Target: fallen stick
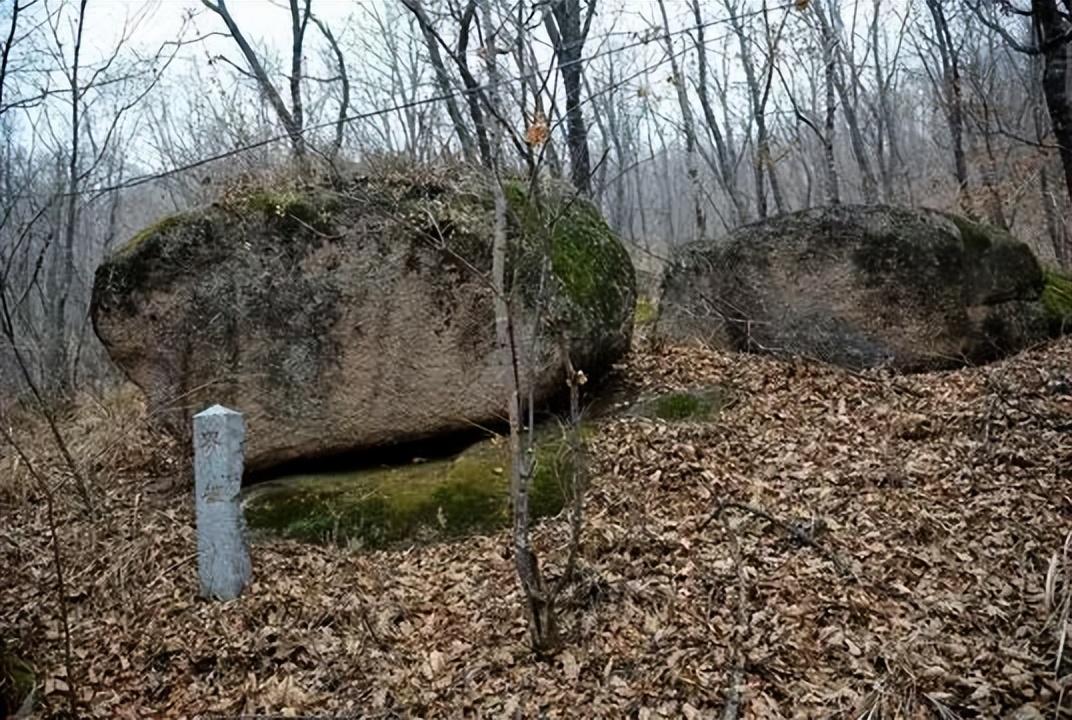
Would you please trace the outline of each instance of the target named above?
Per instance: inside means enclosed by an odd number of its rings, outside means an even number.
[[[816,550],[822,556],[831,562],[842,575],[853,576],[847,567],[836,554],[822,545],[809,533],[796,526],[779,519],[763,509],[749,504],[734,502],[720,502],[705,521],[700,525],[699,530],[703,531],[714,519],[719,518],[726,509],[736,509],[750,513],[781,528],[793,539]]]

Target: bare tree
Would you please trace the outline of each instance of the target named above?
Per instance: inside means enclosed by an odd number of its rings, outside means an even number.
[[[70,95],[69,105],[70,141],[67,162],[67,177],[61,252],[63,257],[52,263],[49,278],[50,295],[55,298],[50,321],[53,333],[48,364],[53,370],[56,383],[54,389],[60,396],[69,396],[71,392],[70,379],[69,346],[67,336],[67,309],[74,269],[74,247],[80,207],[79,198],[81,174],[80,157],[81,118],[83,89],[79,81],[83,32],[85,27],[87,0],[80,0],[71,40],[72,54],[69,66],[65,67],[67,85]],[[51,25],[57,49],[62,48],[64,41],[60,39],[58,23]]]
[[[588,197],[592,194],[591,176],[592,172],[588,143],[588,131],[582,107],[583,73],[583,49],[597,8],[597,0],[587,0],[583,20],[580,0],[552,0],[543,9],[543,21],[555,51],[565,90],[566,100],[567,140],[570,156],[571,178],[575,187]]]
[[[1011,0],[994,0],[994,4],[1006,13],[1029,19],[1031,24],[1031,42],[1023,42],[980,4],[965,0],[981,22],[1001,35],[1012,49],[1026,55],[1040,56],[1043,61],[1042,86],[1049,112],[1053,132],[1057,142],[1064,172],[1068,195],[1072,200],[1072,97],[1069,90],[1072,77],[1072,8],[1066,0],[1031,0],[1028,8],[1019,7]]]
[[[686,164],[691,190],[695,221],[693,238],[702,239],[706,233],[706,217],[697,159],[698,149],[694,120],[688,95],[686,80],[678,62],[664,0],[659,0],[658,4],[662,20],[668,60],[681,114],[681,126],[685,141]]]
[[[941,107],[947,122],[952,145],[955,175],[961,196],[965,194],[969,186],[968,169],[964,146],[964,132],[963,85],[961,75],[960,45],[951,32],[946,0],[925,0],[931,22],[931,32],[921,34],[924,40],[938,55],[938,63],[924,63],[924,68],[941,97]],[[922,55],[926,50],[922,47],[918,49]]]
[[[724,0],[731,26],[737,39],[752,111],[752,120],[756,126],[755,155],[753,166],[757,214],[762,218],[768,217],[767,187],[768,183],[778,212],[784,212],[786,208],[771,150],[770,135],[767,118],[767,109],[771,93],[776,60],[776,49],[785,20],[775,33],[771,32],[766,1],[762,2],[761,14],[765,31],[766,55],[762,66],[757,68],[754,56],[755,41],[741,17],[740,6],[730,0]]]
[[[338,156],[344,141],[345,133],[351,102],[351,86],[345,56],[335,36],[328,25],[318,17],[310,15],[310,18],[321,32],[328,44],[337,68],[337,79],[341,86],[338,113],[335,125],[335,134],[329,150],[329,160],[335,160]]]
[[[738,190],[736,171],[737,159],[734,154],[731,144],[725,138],[715,114],[709,87],[709,69],[705,36],[705,22],[699,0],[691,0],[691,7],[695,23],[694,44],[698,62],[696,87],[705,122],[705,127],[715,147],[715,160],[713,169],[720,179],[721,186],[730,200],[733,210],[732,216],[735,224],[742,224],[748,217],[746,205]],[[665,26],[665,9],[663,12]]]
[[[522,451],[522,379],[521,358],[514,327],[506,270],[509,251],[507,237],[507,203],[505,195],[502,156],[502,129],[499,120],[504,112],[500,104],[498,55],[496,22],[491,9],[491,0],[480,0],[485,45],[483,53],[488,74],[487,111],[493,119],[490,127],[491,169],[495,176],[492,185],[494,205],[492,285],[495,296],[495,323],[498,348],[506,374],[506,398],[509,426],[511,496],[513,501],[513,546],[515,565],[527,603],[530,631],[534,648],[543,651],[557,643],[556,619],[548,599],[547,590],[530,537],[529,491],[531,474]]]
[[[403,4],[415,17],[421,30],[430,63],[435,74],[437,90],[444,96],[444,103],[465,157],[471,159],[477,159],[478,155],[477,145],[456,100],[454,83],[449,73],[440,49],[440,39],[434,28],[432,21],[425,10],[421,0],[402,0]]]
[[[856,72],[854,62],[842,43],[842,33],[831,21],[831,16],[840,19],[840,10],[831,2],[829,10],[823,0],[817,0],[809,5],[813,10],[817,28],[824,46],[829,47],[832,58],[830,69],[832,83],[837,92],[848,131],[852,152],[860,172],[864,200],[869,203],[878,202],[878,188],[859,117],[856,98],[853,92],[857,85],[845,76],[845,67],[849,66],[851,74],[855,77]]]
[[[893,111],[893,94],[897,68],[909,15],[905,13],[900,29],[892,39],[895,44],[893,56],[888,58],[890,37],[880,29],[886,20],[882,12],[882,0],[874,0],[870,25],[870,42],[874,73],[874,93],[876,100],[873,104],[873,114],[875,118],[876,152],[883,193],[886,201],[892,201],[896,198],[895,178],[900,175],[900,167],[903,160],[900,148],[899,131],[896,115]]]
[[[225,0],[202,0],[202,4],[221,18],[225,24],[230,35],[243,55],[247,69],[225,58],[220,58],[242,74],[253,79],[273,109],[290,139],[293,154],[296,159],[301,160],[306,156],[306,147],[302,93],[303,69],[303,51],[306,30],[311,17],[311,0],[289,0],[291,23],[291,65],[289,77],[289,85],[291,104],[289,108],[267,72],[263,62],[235,21]]]

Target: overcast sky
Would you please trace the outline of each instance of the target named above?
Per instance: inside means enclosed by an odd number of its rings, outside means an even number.
[[[145,51],[157,48],[162,42],[175,39],[185,17],[192,12],[197,13],[192,25],[201,33],[224,30],[222,21],[197,0],[88,0],[87,44],[100,53],[108,52],[120,37],[127,22],[136,28],[132,40]],[[239,26],[252,42],[284,50],[289,46],[290,22],[288,9],[277,0],[227,0],[227,4]],[[659,19],[657,0],[601,0],[600,16],[605,28],[613,19],[617,30],[641,30]],[[313,0],[313,12],[336,28],[346,31],[346,20],[362,7],[382,7],[387,3],[399,0]],[[684,0],[667,0],[668,11],[672,18],[692,20]],[[720,4],[710,3],[709,16],[715,18],[726,12]],[[233,50],[233,45],[226,40],[218,45],[219,49]]]

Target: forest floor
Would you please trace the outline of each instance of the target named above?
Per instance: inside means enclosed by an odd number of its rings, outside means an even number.
[[[1072,343],[1070,338],[991,366],[902,378],[681,346],[635,352],[621,373],[624,384],[651,391],[723,382],[736,390],[737,401],[711,422],[677,424],[627,417],[601,423],[591,439],[592,478],[580,576],[562,600],[563,649],[545,660],[531,655],[507,533],[406,550],[363,552],[274,541],[253,546],[254,582],[239,600],[222,604],[198,600],[190,477],[176,446],[150,428],[134,390],[83,403],[62,425],[77,458],[92,469],[99,496],[96,520],[82,513],[70,485],[58,494],[57,523],[63,555],[74,677],[67,677],[46,505],[20,459],[0,449],[0,635],[37,668],[43,714],[62,711],[73,686],[85,716],[145,718],[277,713],[365,717],[720,717],[740,686],[736,718],[1046,718],[1072,716],[1072,653],[1058,643],[1072,590],[1068,535],[1072,525]],[[536,545],[551,576],[562,563],[568,528],[561,517],[538,526]],[[37,467],[55,478],[63,472],[42,427],[26,424],[21,435]]]

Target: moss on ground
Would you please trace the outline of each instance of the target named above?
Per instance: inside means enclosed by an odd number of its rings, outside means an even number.
[[[34,689],[36,680],[33,668],[17,656],[7,651],[0,642],[0,717],[14,716],[22,704]]]
[[[1072,329],[1072,277],[1053,269],[1048,269],[1044,272],[1045,283],[1041,299],[1047,318],[1056,333],[1064,333]]]
[[[509,524],[508,451],[502,438],[480,442],[454,458],[393,467],[364,469],[352,472],[294,476],[265,482],[249,489],[243,506],[247,522],[254,531],[310,542],[343,544],[362,548],[377,548],[406,542],[429,541],[494,531]],[[557,514],[564,506],[568,476],[573,466],[564,438],[546,435],[536,443],[536,464],[530,492],[530,508],[535,518]]]
[[[706,397],[683,392],[667,394],[656,399],[653,407],[655,415],[661,419],[670,420],[707,419],[710,415],[712,408],[712,402]]]
[[[668,392],[642,401],[635,406],[633,413],[645,417],[660,419],[670,422],[681,422],[688,421],[701,422],[713,419],[728,405],[732,402],[732,392],[727,388],[720,385]]]

